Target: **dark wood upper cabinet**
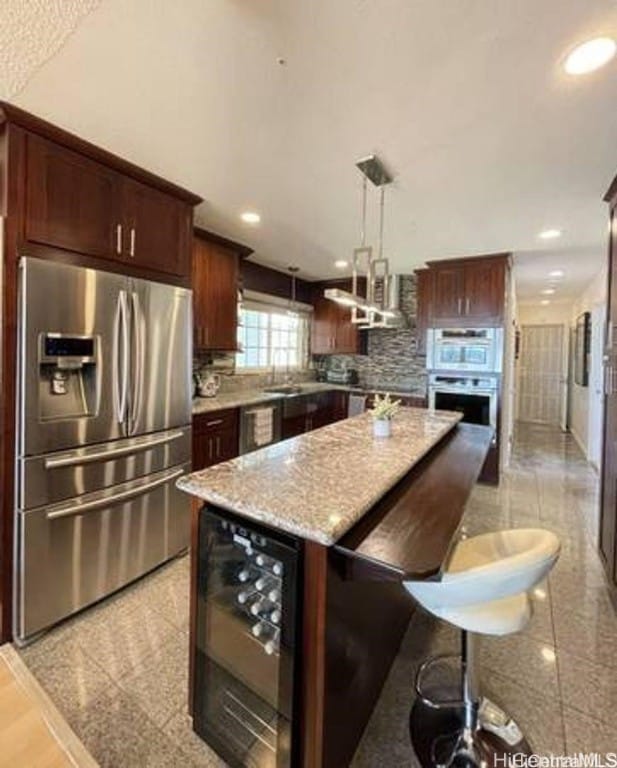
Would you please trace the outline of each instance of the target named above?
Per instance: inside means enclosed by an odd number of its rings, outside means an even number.
[[[193,240],[192,271],[194,328],[194,345],[196,349],[207,350],[233,351],[237,350],[237,312],[239,277],[239,253],[231,247],[213,242],[201,236],[195,236]]]
[[[313,311],[311,330],[311,354],[332,354],[334,351],[337,320],[335,313],[335,307],[334,302],[322,296],[316,295],[313,301],[314,313]]]
[[[505,296],[505,260],[480,260],[476,263],[470,263],[465,268],[465,286],[464,313],[467,318],[490,322],[501,323],[503,319]]]
[[[134,260],[135,264],[162,272],[181,276],[190,274],[192,230],[192,212],[189,206],[165,193],[136,181],[126,180],[123,183],[123,212],[122,255]]]
[[[427,269],[422,269],[415,272],[416,278],[416,353],[420,355],[426,355],[427,337],[432,300],[432,280],[433,274],[431,270]]]
[[[506,273],[508,257],[505,253],[492,256],[429,263],[431,275],[430,298],[424,297],[419,300],[418,312],[426,315],[428,324],[436,327],[453,324],[488,326],[503,324],[505,296]]]
[[[314,286],[312,303],[314,308],[311,333],[311,354],[362,354],[362,342],[358,327],[352,324],[350,309],[342,306],[331,300],[324,297],[323,292],[325,287],[331,286],[350,290],[350,282],[340,282],[324,284],[320,283]]]
[[[182,277],[189,277],[192,218],[192,205],[168,193],[119,173],[98,162],[37,135],[26,134],[26,201],[24,234],[26,241],[93,257],[120,261],[151,271]]]
[[[99,163],[38,136],[29,133],[26,137],[25,236],[26,241],[96,257],[110,257],[119,249],[120,233],[120,202],[121,176]]]
[[[463,315],[463,297],[465,286],[465,269],[459,266],[448,267],[444,266],[435,268],[432,281],[433,291],[432,312],[431,319],[436,320],[457,318]]]

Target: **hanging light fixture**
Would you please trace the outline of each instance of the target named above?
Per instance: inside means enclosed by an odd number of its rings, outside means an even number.
[[[358,161],[356,165],[363,175],[361,229],[360,246],[353,250],[351,292],[335,288],[329,288],[324,291],[325,297],[351,309],[351,322],[363,329],[400,325],[402,316],[398,308],[398,277],[389,273],[389,261],[383,254],[384,206],[385,208],[385,188],[393,179],[377,156],[372,155]],[[366,244],[367,180],[380,190],[380,215],[378,256],[374,257],[372,247]],[[363,296],[359,291],[359,281],[362,276],[366,278],[366,288]],[[378,296],[378,283],[382,286],[381,297]]]
[[[298,315],[296,304],[296,277],[300,267],[294,266],[289,266],[288,271],[291,277],[291,298],[288,310],[287,311],[288,315],[297,317]]]

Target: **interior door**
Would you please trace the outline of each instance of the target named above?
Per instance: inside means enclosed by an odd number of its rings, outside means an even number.
[[[192,317],[192,294],[190,290],[145,280],[131,279],[129,283],[129,301],[131,309],[131,379],[128,420],[129,435],[137,435],[191,424]]]
[[[564,392],[567,392],[567,379],[564,369],[564,325],[523,325],[521,331],[521,346],[519,362],[519,420],[524,421],[544,423],[563,428],[565,417],[565,403]]]
[[[124,276],[27,257],[20,262],[19,382],[18,433],[20,455],[34,455],[111,440],[124,435],[123,425],[119,422],[114,401],[114,355],[116,351],[119,294],[128,286]],[[41,365],[42,341],[49,333],[77,337],[90,337],[96,340],[95,365],[90,373],[96,392],[96,401],[91,415],[61,417],[63,394],[51,394],[54,367]],[[42,409],[44,401],[53,402],[58,417],[47,417]]]

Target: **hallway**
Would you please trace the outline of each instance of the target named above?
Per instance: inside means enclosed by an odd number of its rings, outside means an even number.
[[[552,428],[529,424],[518,424],[511,468],[498,488],[478,485],[468,506],[465,526],[469,535],[509,527],[548,527],[561,537],[562,554],[546,586],[535,590],[533,621],[523,633],[509,637],[481,639],[479,651],[482,668],[491,674],[490,693],[520,724],[536,752],[560,754],[582,751],[604,752],[617,750],[617,617],[610,601],[602,567],[594,545],[599,479],[586,462],[572,436]],[[439,623],[420,610],[412,620],[404,642],[355,759],[353,768],[403,768],[413,761],[407,728],[415,668],[427,655],[458,651],[458,634],[453,628]],[[420,645],[415,639],[424,635],[419,628],[433,625],[431,646]]]
[[[560,535],[563,553],[546,587],[536,590],[534,619],[524,633],[501,639],[483,639],[480,650],[481,666],[491,674],[491,695],[517,719],[537,752],[562,754],[583,751],[606,752],[617,748],[617,618],[609,601],[601,566],[593,545],[598,482],[571,436],[546,427],[519,425],[511,469],[498,488],[478,485],[468,507],[466,525],[469,535],[506,527],[547,526]],[[188,561],[186,557],[177,560],[87,612],[61,625],[21,652],[23,658],[88,749],[102,765],[117,768],[178,765],[211,768],[224,765],[191,730],[186,712],[188,600]],[[428,654],[458,650],[458,632],[418,611],[415,615],[353,763],[353,768],[405,768],[415,765],[407,729],[415,668]]]

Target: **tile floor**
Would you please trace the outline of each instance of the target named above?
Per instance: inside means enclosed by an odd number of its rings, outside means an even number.
[[[617,750],[617,617],[609,600],[602,569],[594,548],[598,483],[571,437],[545,427],[519,425],[512,467],[498,489],[478,485],[470,501],[466,523],[469,534],[506,527],[547,526],[562,536],[562,556],[548,583],[537,590],[534,619],[523,633],[511,637],[481,640],[482,673],[494,697],[519,720],[537,753]],[[224,763],[192,732],[186,711],[188,627],[188,559],[184,556],[93,609],[55,629],[20,653],[80,738],[102,766],[117,768],[156,768],[168,766],[224,768]],[[353,768],[407,768],[415,763],[407,732],[413,675],[419,661],[437,650],[458,650],[457,631],[417,611],[354,760]]]

